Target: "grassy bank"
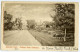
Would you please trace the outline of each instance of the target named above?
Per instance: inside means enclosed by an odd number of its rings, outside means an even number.
[[[35,38],[36,39],[44,46],[73,46],[74,45],[74,41],[73,40],[67,41],[64,42],[62,37],[61,39],[54,37],[51,35],[47,33],[41,32],[34,30],[29,30],[29,31]]]

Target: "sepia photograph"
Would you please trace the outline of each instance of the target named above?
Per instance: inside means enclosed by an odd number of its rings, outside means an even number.
[[[75,3],[53,3],[55,2],[48,3],[42,2],[44,3],[30,2],[29,3],[27,2],[28,3],[24,2],[25,3],[19,2],[5,2],[5,4],[1,7],[3,7],[2,10],[2,23],[3,21],[2,25],[3,29],[2,41],[4,45],[11,46],[18,46],[16,45],[23,46],[70,46],[74,47],[77,42],[76,43],[74,42],[78,39],[75,40],[76,37],[74,36],[77,36],[78,34],[76,35],[75,28],[78,29],[76,28],[77,26],[75,24],[76,20],[75,17],[76,19],[75,15],[76,17],[75,8],[76,7]]]

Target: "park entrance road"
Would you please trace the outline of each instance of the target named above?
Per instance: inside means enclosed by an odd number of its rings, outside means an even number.
[[[12,31],[4,31],[4,39],[3,40],[4,44],[9,45],[20,45],[33,46],[41,46],[41,44],[27,31],[29,30],[16,30]]]

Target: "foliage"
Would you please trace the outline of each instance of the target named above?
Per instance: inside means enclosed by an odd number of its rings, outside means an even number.
[[[6,10],[5,12],[4,10],[4,30],[11,30],[12,29],[13,23],[11,22],[12,18],[12,15],[11,14],[7,14]]]
[[[35,20],[27,20],[27,27],[30,29],[34,29],[36,24]]]
[[[74,21],[75,13],[74,8],[75,10],[75,5],[73,4],[55,4],[56,7],[55,12],[56,10],[56,14],[53,18],[53,16],[50,17],[52,17],[55,24],[57,28],[62,29],[66,28],[67,29],[72,28],[70,29],[74,29]]]
[[[64,31],[65,32],[64,35],[64,41],[66,41],[66,37],[68,32],[67,31],[69,30],[74,32],[74,23],[75,19],[74,21],[75,17],[75,5],[73,4],[55,4],[56,9],[55,10],[56,14],[53,18],[53,16],[51,16],[53,19],[55,26],[55,28],[59,30],[59,29]],[[73,33],[72,36],[74,36]]]
[[[22,27],[22,22],[21,18],[16,18],[14,22],[15,27],[14,28],[16,27],[16,29],[20,29],[21,31]]]

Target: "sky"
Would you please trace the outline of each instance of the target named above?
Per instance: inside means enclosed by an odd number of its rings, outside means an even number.
[[[13,16],[12,22],[13,20],[14,22],[15,18],[21,18],[23,23],[26,24],[26,20],[34,20],[38,23],[39,22],[48,21],[52,21],[52,19],[50,15],[51,14],[55,15],[55,11],[51,11],[56,8],[55,7],[53,4],[28,4],[24,3],[26,4],[22,3],[6,3],[5,6],[4,10],[8,12],[6,13],[12,14],[10,15],[14,15]]]

